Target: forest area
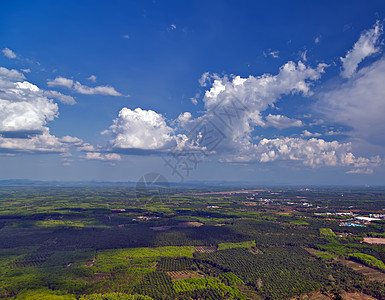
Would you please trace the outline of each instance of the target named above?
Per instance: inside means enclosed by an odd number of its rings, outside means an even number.
[[[234,190],[220,188],[173,188],[165,199],[150,194],[137,195],[132,187],[30,187],[5,186],[0,188],[0,296],[7,299],[244,299],[292,299],[297,297],[320,295],[336,299],[348,293],[359,293],[375,299],[385,299],[385,255],[382,242],[385,236],[385,220],[381,219],[385,201],[385,190],[284,189]],[[345,262],[359,265],[370,270],[369,276]]]

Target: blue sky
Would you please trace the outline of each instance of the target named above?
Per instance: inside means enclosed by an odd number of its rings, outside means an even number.
[[[385,9],[384,1],[202,1],[4,1],[0,5],[0,179],[78,180],[135,181],[148,172],[158,172],[171,181],[207,180],[248,181],[262,184],[385,184],[384,160],[385,156],[385,91],[382,87],[385,77],[384,39],[383,28]]]

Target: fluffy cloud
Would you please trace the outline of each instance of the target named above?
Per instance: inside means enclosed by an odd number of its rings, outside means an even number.
[[[303,126],[303,124],[301,120],[292,119],[282,115],[273,115],[269,114],[266,118],[266,122],[265,122],[264,126],[268,127],[270,126],[275,127],[279,129],[282,129],[292,127],[299,127]]]
[[[60,153],[60,156],[65,157],[69,157],[73,155],[70,152],[71,148],[76,147],[83,147],[85,150],[89,144],[85,143],[77,137],[67,136],[60,138],[50,134],[49,128],[44,127],[42,131],[35,134],[26,135],[21,137],[15,136],[9,137],[3,133],[0,134],[0,153],[28,153],[32,154],[37,153]],[[111,160],[119,155],[107,155],[104,160]],[[95,151],[93,146],[92,149],[88,148],[87,151]]]
[[[8,48],[4,48],[2,51],[3,55],[11,59],[12,59],[16,58],[16,54],[10,49]]]
[[[10,70],[6,68],[2,67],[0,67],[0,80],[3,81],[3,85],[4,83],[4,81],[12,81],[10,82],[20,81],[25,79],[25,76],[21,73],[14,69]]]
[[[26,138],[10,138],[4,137],[0,135],[0,152],[19,153],[17,152],[26,153],[55,153],[66,152],[69,150],[69,146],[63,143],[56,137],[50,134],[48,128],[44,128],[41,134],[37,134]]]
[[[108,131],[103,132],[113,134],[112,147],[121,149],[163,150],[175,147],[180,148],[184,146],[190,149],[202,149],[210,151],[214,150],[203,143],[205,135],[211,130],[206,125],[214,126],[217,136],[210,137],[214,139],[221,138],[223,142],[214,151],[219,155],[230,153],[248,154],[253,150],[252,135],[255,126],[274,126],[281,129],[293,126],[302,126],[303,122],[280,115],[268,115],[265,122],[260,114],[276,102],[283,95],[298,93],[311,96],[310,86],[312,81],[319,79],[326,65],[321,63],[315,68],[307,67],[301,62],[289,62],[281,67],[277,75],[264,74],[258,77],[251,76],[244,78],[237,76],[227,76],[221,77],[217,75],[203,74],[200,82],[203,86],[212,81],[210,88],[206,90],[203,100],[206,109],[203,116],[194,119],[189,112],[181,114],[175,123],[189,133],[185,135],[176,135],[175,130],[168,126],[163,116],[151,110],[146,111],[139,108],[134,110],[123,108]]]
[[[83,140],[80,139],[76,137],[66,136],[65,136],[61,138],[60,139],[61,142],[70,144],[79,145],[83,144]]]
[[[353,169],[346,172],[348,174],[372,174],[374,172],[373,169],[369,168],[366,168],[362,169]]]
[[[199,80],[200,85],[203,87],[207,86],[207,82],[210,78],[211,77],[209,72],[206,72],[202,74],[200,79]]]
[[[96,78],[97,79],[95,75],[91,75],[91,76],[87,78],[89,80],[93,82],[96,82]]]
[[[82,140],[76,137],[66,136],[61,138],[51,135],[48,128],[43,128],[41,133],[32,135],[25,138],[14,138],[4,137],[0,135],[0,152],[11,153],[61,153],[60,156],[65,157],[69,157],[73,155],[68,151],[74,146],[81,146],[85,145]],[[109,158],[117,157],[119,155],[110,155],[106,157]]]
[[[298,93],[305,95],[312,95],[310,88],[313,81],[318,80],[324,71],[326,64],[320,64],[315,69],[305,66],[301,61],[297,64],[290,62],[281,67],[280,72],[276,75],[267,74],[257,77],[242,78],[238,76],[227,77],[211,76],[204,73],[204,83],[213,78],[211,86],[206,92],[203,100],[206,110],[203,116],[194,119],[189,111],[182,114],[177,119],[178,125],[190,131],[187,135],[190,139],[185,145],[194,145],[217,154],[220,160],[230,162],[257,162],[264,163],[276,161],[297,161],[310,167],[329,166],[342,166],[354,168],[355,172],[365,173],[364,169],[370,170],[374,167],[378,167],[382,163],[378,156],[369,159],[361,157],[356,158],[352,153],[350,143],[329,142],[318,138],[305,139],[314,136],[321,136],[305,130],[301,136],[306,138],[291,138],[287,137],[272,139],[263,139],[255,143],[253,137],[254,128],[272,126],[281,129],[294,126],[299,127],[304,125],[301,120],[292,119],[282,115],[274,115],[270,114],[264,119],[261,115],[268,108],[273,105],[284,95]],[[211,139],[208,143],[202,142],[209,131],[211,132]],[[214,141],[218,141],[215,145]]]
[[[320,78],[321,74],[324,72],[325,64],[320,64],[315,68],[308,67],[301,62],[296,63],[289,62],[281,67],[277,75],[266,74],[257,77],[251,76],[247,78],[242,78],[239,76],[222,76],[204,74],[202,82],[207,82],[212,78],[212,83],[210,88],[206,90],[203,100],[206,110],[201,118],[186,120],[186,114],[182,114],[179,119],[182,126],[188,130],[192,129],[197,124],[202,123],[205,119],[215,124],[218,134],[216,138],[226,137],[215,150],[218,153],[222,151],[239,153],[243,151],[248,152],[252,147],[252,134],[256,126],[274,126],[281,129],[291,126],[301,126],[303,122],[278,115],[274,116],[269,114],[264,122],[261,113],[274,104],[284,95],[295,94],[311,95],[310,87],[312,82]]]
[[[108,131],[102,133],[111,133],[114,137],[112,143],[114,148],[127,149],[159,150],[175,146],[175,138],[173,129],[168,126],[163,116],[151,110],[143,110],[139,108],[132,110],[128,108],[123,108],[119,113],[118,118],[114,120]]]
[[[110,161],[119,161],[121,160],[121,156],[119,154],[113,153],[104,154],[97,152],[87,152],[85,157],[87,160],[91,160]]]
[[[104,132],[113,135],[112,146],[115,150],[122,149],[161,150],[171,149],[185,150],[215,154],[217,159],[228,162],[254,162],[265,163],[277,161],[296,161],[313,168],[323,166],[338,166],[354,168],[349,173],[370,173],[373,167],[378,167],[382,160],[378,157],[367,158],[353,156],[351,143],[328,142],[324,140],[310,137],[321,135],[304,130],[300,138],[285,137],[272,139],[262,139],[257,142],[253,134],[256,128],[273,126],[279,129],[304,126],[301,120],[292,119],[282,115],[275,115],[269,114],[263,118],[263,113],[270,107],[274,106],[282,96],[292,94],[313,95],[311,88],[312,84],[319,79],[324,71],[326,64],[320,64],[314,68],[305,65],[301,62],[289,62],[282,66],[276,75],[266,74],[257,77],[251,76],[244,78],[237,76],[226,76],[212,75],[208,73],[203,74],[200,81],[201,86],[208,86],[202,99],[205,109],[200,117],[194,118],[190,112],[183,112],[172,124],[178,127],[175,129],[168,126],[164,117],[156,112],[149,110],[123,108],[108,130]],[[176,134],[184,130],[185,134]]]
[[[349,78],[355,73],[360,62],[367,57],[379,52],[380,48],[378,45],[378,40],[383,31],[382,25],[378,21],[373,28],[362,33],[358,41],[354,45],[352,49],[348,51],[345,57],[340,57],[343,64],[341,76],[345,78]]]
[[[25,76],[20,72],[0,67],[0,152],[7,153],[69,153],[70,148],[74,146],[84,146],[83,141],[75,137],[66,136],[62,138],[58,138],[50,134],[47,123],[55,119],[58,115],[58,105],[48,98],[56,98],[68,104],[74,104],[74,99],[55,91],[46,91],[25,80]]]
[[[47,85],[50,87],[62,87],[74,90],[76,92],[87,95],[99,95],[120,96],[124,96],[117,91],[112,87],[108,85],[102,86],[91,87],[84,85],[77,81],[75,82],[71,79],[66,78],[59,76],[52,80],[47,80]],[[96,77],[93,75],[88,78],[89,80],[96,81]]]
[[[38,132],[43,130],[48,121],[52,121],[58,114],[58,106],[45,96],[43,91],[36,86],[26,81],[17,81],[25,79],[24,75],[15,70],[10,70],[0,67],[0,132],[32,132],[30,131]]]
[[[326,137],[327,136],[340,135],[346,135],[346,133],[341,131],[337,131],[332,130],[325,132]]]
[[[102,86],[90,87],[83,85],[78,82],[74,82],[73,89],[77,92],[81,94],[92,95],[101,95],[118,96],[122,96],[122,94],[118,92],[112,87],[107,85],[108,86]]]
[[[311,95],[310,88],[310,82],[319,79],[327,64],[319,64],[315,69],[305,66],[301,61],[297,63],[289,62],[282,66],[277,75],[266,74],[257,77],[251,76],[247,78],[242,78],[238,76],[229,77],[225,76],[221,78],[216,76],[211,88],[205,92],[205,96],[203,100],[207,110],[213,109],[218,104],[223,101],[228,102],[235,97],[245,105],[251,111],[261,111],[266,110],[268,106],[276,102],[282,95],[286,95],[292,93],[301,93],[305,95]]]
[[[78,148],[77,146],[77,151],[86,152],[91,152],[95,151],[95,147],[92,145],[88,143],[82,143]]]
[[[52,90],[48,91],[44,91],[44,93],[43,93],[45,96],[50,98],[51,97],[56,99],[65,104],[72,105],[76,104],[76,102],[74,98],[70,96],[62,94],[62,93],[55,91],[51,91]]]
[[[267,139],[263,139],[256,145],[255,154],[257,159],[261,162],[269,162],[277,160],[288,160],[301,161],[306,165],[313,167],[324,166],[351,166],[360,168],[364,168],[370,166],[377,166],[381,163],[378,157],[374,157],[370,159],[359,157],[357,158],[350,152],[351,148],[351,143],[339,143],[336,141],[328,142],[321,139],[312,138],[308,140],[305,139],[285,137],[287,138]]]
[[[48,79],[47,81],[47,85],[50,87],[64,87],[70,89],[72,88],[74,82],[72,81],[74,80],[69,79],[59,76],[52,80]]]
[[[307,131],[309,130],[304,130],[301,135],[301,137],[318,137],[323,135],[319,133],[314,133]]]
[[[336,141],[328,142],[322,139],[313,138],[309,139],[283,137],[285,138],[268,139],[264,138],[252,147],[248,153],[241,153],[237,155],[228,155],[224,160],[230,162],[251,162],[256,161],[262,163],[267,163],[277,161],[296,161],[312,168],[324,166],[335,167],[336,166],[353,168],[345,173],[350,174],[372,174],[373,168],[378,167],[382,164],[381,159],[377,156],[369,158],[357,157],[351,152],[351,143],[340,143]]]

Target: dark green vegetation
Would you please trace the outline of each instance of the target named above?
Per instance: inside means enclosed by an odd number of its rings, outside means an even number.
[[[362,292],[378,299],[385,299],[384,281],[372,281],[340,263],[344,259],[351,260],[383,272],[385,268],[385,251],[380,244],[362,243],[364,237],[385,238],[385,221],[360,222],[366,227],[339,226],[346,223],[359,223],[350,213],[362,216],[385,213],[385,190],[310,190],[290,189],[262,190],[239,193],[213,193],[214,189],[174,189],[166,199],[144,195],[137,200],[134,189],[126,187],[57,187],[5,186],[0,188],[0,297],[15,299],[287,299],[307,293],[320,292],[331,297],[346,292]]]

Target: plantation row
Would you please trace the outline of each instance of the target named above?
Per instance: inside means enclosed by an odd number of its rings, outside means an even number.
[[[284,299],[292,297],[315,290],[330,290],[337,286],[348,291],[356,287],[365,285],[363,276],[337,263],[325,264],[320,260],[313,257],[300,247],[282,247],[280,248],[266,248],[262,249],[264,255],[254,255],[244,249],[230,249],[202,255],[201,259],[214,265],[221,270],[226,272],[230,271],[237,275],[248,285],[252,286],[264,296],[269,299]],[[381,293],[385,292],[383,287]]]
[[[362,276],[337,263],[326,263],[312,256],[306,251],[297,246],[271,247],[259,247],[258,252],[254,251],[254,241],[239,243],[227,243],[220,246],[227,249],[209,253],[196,252],[193,259],[194,247],[137,248],[95,251],[90,250],[65,251],[43,254],[36,253],[18,257],[1,270],[9,278],[18,278],[13,274],[25,274],[21,281],[3,281],[0,287],[1,296],[17,295],[23,288],[43,285],[49,288],[78,294],[94,292],[102,293],[106,291],[142,294],[157,299],[175,299],[192,295],[198,291],[205,294],[207,289],[214,300],[224,296],[236,299],[242,297],[237,287],[247,285],[266,298],[273,299],[290,298],[307,292],[319,290],[329,291],[339,289],[365,292],[374,295],[379,299],[385,295],[384,285],[369,285]],[[173,281],[167,273],[173,271],[198,272],[205,275],[205,278],[192,278]],[[34,268],[27,268],[31,262],[45,260],[36,268],[39,273],[33,273]],[[20,267],[25,269],[20,273]]]
[[[170,276],[165,273],[160,271],[156,271],[146,275],[144,279],[135,287],[134,292],[152,297],[152,298],[161,300],[164,299],[210,299],[214,300],[225,299],[248,299],[247,297],[241,294],[239,290],[234,287],[223,284],[219,278],[210,277],[202,278],[192,278],[172,281]],[[235,276],[233,273],[233,276],[228,276],[234,280]],[[238,278],[239,284],[241,282]]]
[[[315,215],[314,212],[349,211],[348,205],[354,205],[354,210],[367,211],[371,206],[383,210],[385,191],[345,191],[343,200],[340,191],[262,190],[254,200],[248,194],[224,195],[196,195],[202,192],[219,191],[213,188],[194,189],[183,188],[161,203],[150,197],[136,198],[134,189],[126,187],[24,188],[8,187],[0,190],[0,298],[33,299],[32,292],[44,299],[44,294],[63,299],[101,299],[244,299],[246,294],[251,298],[282,299],[294,297],[309,291],[320,291],[330,295],[350,291],[360,291],[379,299],[385,299],[384,285],[376,282],[368,282],[364,277],[333,261],[331,257],[340,255],[380,269],[384,268],[385,254],[379,246],[360,243],[364,236],[384,237],[384,222],[373,222],[365,227],[340,227],[338,223],[351,217],[332,215]],[[201,222],[202,227],[172,227],[183,222]],[[302,247],[325,250],[316,257],[304,251]],[[262,203],[258,198],[272,199],[275,203]],[[304,201],[312,203],[314,208],[302,207]],[[151,228],[163,226],[164,230],[156,231]],[[296,204],[287,206],[288,199]]]
[[[34,255],[25,255],[24,257],[16,259],[9,264],[10,267],[12,268],[29,267],[34,266],[38,266],[44,263],[48,258],[51,254],[36,254]]]
[[[159,262],[157,266],[157,269],[163,271],[176,271],[193,270],[197,270],[197,268],[195,264],[193,259],[189,258],[162,258]]]

